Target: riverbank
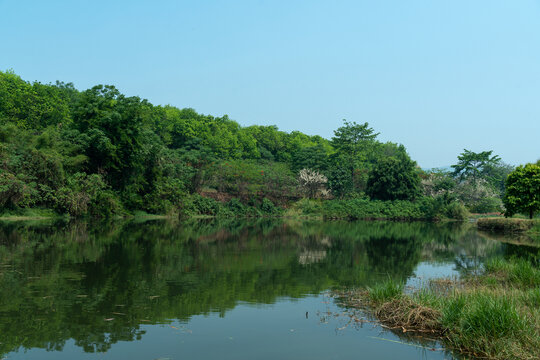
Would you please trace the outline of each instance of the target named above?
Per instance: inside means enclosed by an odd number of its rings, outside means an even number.
[[[537,260],[530,261],[521,259],[504,260],[497,259],[487,263],[483,274],[464,278],[460,280],[445,279],[433,280],[426,286],[410,294],[404,294],[404,285],[390,280],[372,288],[339,293],[338,297],[345,306],[366,310],[375,316],[384,326],[400,333],[407,333],[436,339],[442,342],[447,349],[470,356],[493,359],[540,359],[540,269],[534,264]]]
[[[245,204],[234,198],[226,202],[222,202],[200,196],[194,196],[190,201],[186,201],[178,211],[167,214],[151,214],[139,211],[130,212],[126,211],[120,214],[103,214],[103,217],[142,217],[168,218],[179,217],[185,218],[202,217],[231,218],[255,218],[274,217],[337,220],[365,220],[436,221],[445,219],[464,220],[469,216],[467,211],[460,203],[440,204],[431,198],[422,198],[415,201],[384,201],[361,199],[339,200],[304,199],[281,206],[276,205],[266,198],[262,201],[249,204]],[[50,209],[41,209],[20,209],[0,214],[0,220],[19,220],[41,218],[49,218],[70,216],[66,214],[59,214]]]
[[[534,219],[506,218],[498,217],[496,218],[482,218],[477,220],[477,228],[483,231],[495,233],[510,234],[525,236],[536,242],[540,242],[540,219]]]

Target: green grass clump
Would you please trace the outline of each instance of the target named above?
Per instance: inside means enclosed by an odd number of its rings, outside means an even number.
[[[524,314],[520,312],[515,300],[511,297],[491,295],[479,292],[471,294],[457,301],[450,301],[444,312],[447,317],[444,320],[448,335],[447,340],[451,346],[473,354],[494,358],[501,358],[506,359],[515,358],[519,359],[534,358],[534,353],[538,354],[538,334],[535,334],[534,325]]]
[[[521,301],[527,306],[535,309],[540,312],[540,288],[530,289],[523,294],[522,297]]]
[[[510,261],[500,259],[496,259],[487,262],[485,265],[487,275],[484,279],[489,280],[494,279],[508,283],[508,285],[522,287],[529,287],[538,286],[540,283],[540,269],[534,266],[530,261],[523,259],[513,259]]]
[[[459,324],[459,322],[463,313],[463,310],[467,304],[467,300],[465,296],[460,294],[448,298],[443,304],[441,314],[442,312],[441,322],[444,328],[449,329],[454,327]]]
[[[449,349],[470,356],[492,359],[540,359],[540,271],[535,260],[513,258],[509,260],[499,259],[488,262],[485,266],[486,270],[484,274],[460,280],[440,279],[410,295],[403,293],[403,284],[390,280],[384,282],[363,293],[373,314],[388,328],[395,329],[400,333],[411,332],[437,338]],[[359,301],[357,306],[362,306],[366,302]]]
[[[472,340],[480,338],[491,338],[495,339],[514,335],[525,330],[529,325],[523,316],[518,313],[517,308],[511,299],[504,297],[495,297],[480,293],[472,295],[468,297],[469,302],[462,309],[458,324],[460,333]]]
[[[375,303],[381,303],[389,301],[402,296],[404,285],[402,282],[397,282],[391,279],[389,279],[384,282],[376,285],[368,290],[369,299]]]

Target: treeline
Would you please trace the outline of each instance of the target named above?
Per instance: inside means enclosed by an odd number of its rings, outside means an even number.
[[[328,199],[334,201],[360,200],[407,201],[422,202],[423,219],[465,212],[464,204],[474,211],[500,211],[505,176],[513,169],[497,160],[473,166],[481,170],[473,171],[468,167],[454,174],[438,172],[427,173],[418,168],[402,145],[380,142],[368,123],[360,124],[345,121],[330,140],[297,132],[286,133],[273,126],[255,126],[243,127],[226,116],[220,117],[199,114],[192,109],[180,109],[170,106],[156,106],[143,99],[123,95],[115,87],[99,85],[81,92],[70,83],[43,84],[24,81],[11,71],[0,72],[0,205],[4,212],[15,213],[28,209],[50,209],[59,214],[102,216],[123,215],[140,211],[157,214],[173,213],[230,216],[255,216],[277,214],[301,198]],[[486,192],[478,193],[479,186]]]

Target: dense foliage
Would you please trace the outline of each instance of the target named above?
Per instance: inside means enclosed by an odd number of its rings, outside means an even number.
[[[341,198],[366,191],[367,175],[380,160],[397,155],[410,160],[403,147],[376,142],[376,133],[367,125],[345,122],[331,141],[297,132],[285,133],[272,126],[257,126],[243,127],[226,116],[216,117],[199,114],[192,109],[180,109],[170,106],[155,106],[143,99],[123,95],[113,86],[99,85],[84,91],[78,91],[72,85],[59,82],[55,84],[28,83],[10,71],[0,73],[0,204],[5,212],[28,208],[46,208],[76,216],[88,214],[102,216],[140,211],[152,213],[180,212],[213,215],[234,212],[257,214],[274,211],[274,204],[283,206],[307,194],[298,184],[298,174],[303,169],[317,171],[328,180],[331,193]]]
[[[241,126],[226,116],[216,117],[170,106],[157,106],[139,98],[123,95],[113,86],[99,85],[81,92],[69,83],[44,84],[26,82],[12,72],[0,72],[0,205],[3,213],[19,214],[26,209],[50,209],[60,214],[101,216],[122,215],[141,211],[156,214],[176,213],[188,215],[249,216],[274,215],[304,197],[344,200],[365,199],[389,201],[414,201],[413,207],[424,206],[426,196],[439,216],[446,216],[450,207],[462,214],[460,206],[465,205],[470,211],[501,211],[505,176],[512,170],[489,151],[476,154],[465,149],[453,173],[425,173],[411,159],[402,145],[377,141],[378,134],[366,123],[345,122],[335,132],[331,140],[298,132],[285,133],[274,126]]]
[[[528,215],[531,220],[536,213],[540,212],[540,165],[534,164],[527,164],[524,166],[519,166],[508,176],[506,184],[506,193],[504,197],[504,201],[506,208],[506,214],[510,216],[516,213],[523,213]]]
[[[492,155],[492,151],[485,151],[477,153],[465,149],[458,157],[458,163],[452,166],[453,171],[435,170],[422,175],[422,186],[424,195],[435,199],[446,204],[458,202],[465,206],[470,211],[476,213],[500,213],[504,211],[502,199],[504,195],[506,178],[513,169],[512,165],[504,164],[497,155]]]

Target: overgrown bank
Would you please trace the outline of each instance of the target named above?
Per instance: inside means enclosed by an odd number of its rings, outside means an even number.
[[[404,294],[403,285],[390,280],[367,290],[342,293],[340,297],[345,305],[365,309],[370,312],[386,326],[401,333],[405,332],[439,339],[448,349],[474,357],[494,359],[540,359],[540,271],[538,258],[527,259],[515,259],[508,260],[496,259],[485,264],[485,274],[467,277],[461,280],[451,280],[443,279],[431,281],[429,285],[411,294]]]
[[[477,225],[478,229],[485,231],[498,233],[513,234],[524,235],[530,238],[531,240],[540,242],[540,220],[538,219],[501,218],[483,218],[477,220]]]

